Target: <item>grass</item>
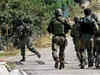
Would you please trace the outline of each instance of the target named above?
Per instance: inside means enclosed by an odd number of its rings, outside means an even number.
[[[9,46],[9,48],[4,50],[3,52],[0,52],[0,58],[5,57],[12,56],[16,56],[19,52],[19,50],[16,50],[13,46]]]
[[[50,47],[51,43],[51,37],[48,35],[44,35],[46,36],[43,36],[37,40],[34,42],[36,42],[35,45],[37,48],[45,48]]]
[[[13,56],[17,55],[19,51],[17,50],[13,50],[15,51],[5,51],[1,53],[0,52],[0,57],[9,56]]]

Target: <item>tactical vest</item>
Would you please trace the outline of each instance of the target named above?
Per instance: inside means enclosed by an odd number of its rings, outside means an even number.
[[[26,36],[31,36],[32,34],[32,25],[30,24],[26,24],[25,26],[25,30]]]
[[[32,30],[30,29],[32,29],[30,25],[19,25],[21,26],[17,27],[17,31],[18,35],[20,38],[27,37],[31,36],[32,34]]]
[[[79,28],[80,28],[78,24],[74,24],[71,31],[71,36],[75,38],[79,38],[80,36]]]
[[[64,23],[63,25],[62,20],[59,20],[55,19],[53,23],[53,34],[57,35],[64,34],[65,34],[64,31]]]

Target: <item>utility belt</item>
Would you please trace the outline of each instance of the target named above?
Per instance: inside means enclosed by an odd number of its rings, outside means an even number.
[[[58,35],[54,35],[52,39],[52,42],[57,44],[58,45],[62,45],[63,44],[67,45],[67,42],[65,34],[58,34],[60,35],[56,34]]]

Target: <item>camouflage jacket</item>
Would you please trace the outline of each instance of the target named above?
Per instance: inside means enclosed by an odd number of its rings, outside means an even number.
[[[70,29],[71,29],[70,25],[67,23],[66,19],[62,17],[57,17],[59,18],[54,17],[49,24],[48,29],[47,29],[49,33],[51,33],[55,35],[66,34],[69,30]]]
[[[79,24],[75,24],[72,26],[71,35],[73,38],[79,38],[80,36],[79,28],[80,28]]]

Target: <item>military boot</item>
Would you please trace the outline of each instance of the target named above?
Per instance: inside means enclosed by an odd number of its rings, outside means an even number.
[[[80,69],[84,69],[84,65],[80,65]]]
[[[60,67],[59,68],[60,70],[64,68],[64,66],[65,68],[64,63],[60,63]]]
[[[21,62],[25,62],[25,58],[24,55],[20,61]]]
[[[93,63],[89,63],[88,66],[89,67],[93,67]]]
[[[57,60],[55,63],[55,67],[57,70],[59,62]]]
[[[41,57],[40,53],[38,51],[34,51],[34,52],[37,56],[39,59]]]

